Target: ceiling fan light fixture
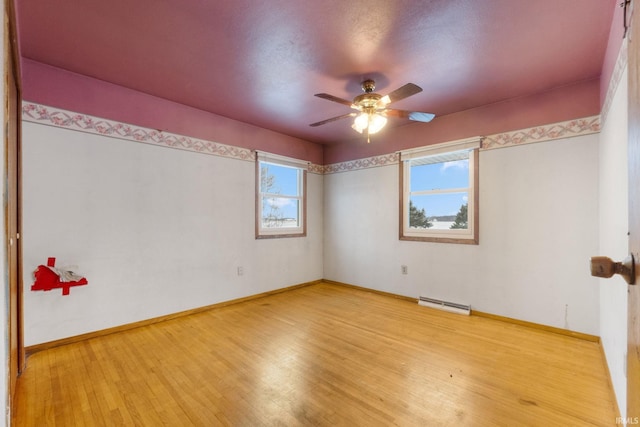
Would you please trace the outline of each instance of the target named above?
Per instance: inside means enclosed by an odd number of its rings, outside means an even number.
[[[379,114],[371,114],[369,117],[369,134],[374,134],[378,132],[385,126],[387,122],[387,118]]]
[[[374,134],[378,132],[386,125],[387,119],[383,116],[379,114],[362,112],[355,119],[352,128],[358,132],[361,133],[368,129],[368,134]]]
[[[358,132],[361,133],[368,127],[369,123],[369,116],[368,114],[364,112],[360,114],[354,119],[354,123],[352,124],[352,128]]]

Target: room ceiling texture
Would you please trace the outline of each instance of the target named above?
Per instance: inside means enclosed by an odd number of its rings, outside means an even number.
[[[601,72],[615,0],[321,0],[312,2],[296,0],[55,0],[16,0],[19,46],[23,57],[313,142],[329,144],[363,138],[350,128],[351,118],[313,128],[309,124],[350,112],[350,107],[312,96],[317,93],[326,93],[350,100],[361,93],[360,83],[369,77],[376,81],[376,93],[385,94],[411,81],[424,91],[391,105],[395,108],[435,113],[437,117],[599,77]],[[388,126],[430,126],[405,119],[390,119]]]

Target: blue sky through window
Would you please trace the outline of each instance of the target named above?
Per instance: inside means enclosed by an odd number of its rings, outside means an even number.
[[[469,161],[467,159],[422,165],[411,165],[410,188],[412,192],[419,191],[454,189],[465,189],[469,187]],[[462,206],[468,202],[468,192],[457,192],[455,193],[442,193],[430,195],[412,195],[411,200],[418,209],[424,209],[428,217],[435,216],[456,215]]]
[[[260,168],[267,168],[267,174],[274,176],[274,183],[272,188],[267,189],[263,188],[262,191],[266,191],[270,193],[294,196],[299,195],[299,174],[301,173],[299,169],[267,163],[262,163]],[[269,209],[270,205],[278,208],[279,212],[282,214],[283,218],[298,218],[298,201],[294,199],[284,198],[270,198],[263,204],[263,216]]]
[[[275,176],[275,183],[274,188],[269,192],[286,195],[298,195],[298,176],[299,170],[294,168],[266,163],[263,163],[262,166],[268,168],[268,174]]]

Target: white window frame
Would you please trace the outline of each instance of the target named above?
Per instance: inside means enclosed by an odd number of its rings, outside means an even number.
[[[256,152],[256,185],[255,190],[256,194],[255,207],[256,205],[255,218],[255,231],[256,239],[293,237],[305,237],[307,232],[306,224],[307,198],[307,180],[308,162],[292,158],[264,152]],[[270,164],[282,167],[287,167],[298,170],[298,183],[299,195],[287,195],[262,192],[261,183],[262,164]],[[298,225],[293,227],[288,226],[280,227],[263,227],[262,217],[263,205],[264,199],[271,197],[292,199],[298,201]]]
[[[400,152],[400,227],[399,236],[400,240],[408,240],[447,243],[479,244],[479,201],[478,192],[479,150],[482,140],[481,136],[472,138],[406,150]],[[418,229],[409,227],[409,201],[411,195],[430,194],[443,194],[463,191],[468,192],[467,223],[468,229]],[[459,152],[468,152],[469,158],[469,188],[455,189],[411,191],[411,169],[412,161],[418,161],[427,157],[437,156],[443,158],[442,163],[448,153],[454,155]]]

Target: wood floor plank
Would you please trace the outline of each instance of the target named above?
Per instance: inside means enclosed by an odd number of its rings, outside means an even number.
[[[19,377],[13,421],[14,426],[104,426],[119,425],[152,426],[303,426],[526,425],[614,425],[617,414],[599,344],[488,318],[445,313],[404,300],[334,284],[321,283],[188,316],[38,352],[29,358],[27,370]]]

